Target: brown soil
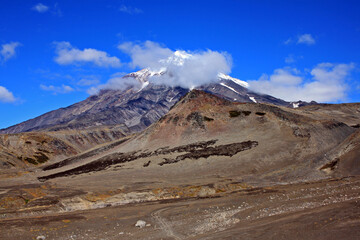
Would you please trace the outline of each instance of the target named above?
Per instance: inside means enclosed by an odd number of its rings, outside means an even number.
[[[55,214],[44,214],[34,217],[1,218],[0,223],[0,239],[35,239],[39,236],[43,236],[47,239],[166,239],[317,239],[359,239],[360,233],[360,178],[354,178],[336,179],[305,183],[274,186],[265,188],[259,188],[254,191],[242,191],[231,193],[219,198],[197,198],[193,199],[144,203],[86,211]],[[138,220],[142,220],[151,225],[143,228],[138,228],[134,226]]]

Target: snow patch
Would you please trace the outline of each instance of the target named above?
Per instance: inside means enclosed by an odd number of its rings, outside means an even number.
[[[149,84],[148,80],[147,82],[143,82],[142,86],[141,86],[140,90],[137,91],[140,92],[141,91],[149,85]]]
[[[238,93],[234,88],[228,86],[224,83],[221,83],[219,84],[227,88],[240,95],[239,91]]]
[[[155,76],[163,74],[166,70],[166,68],[162,68],[158,71],[152,71],[148,68],[146,68],[139,71],[131,73],[125,76],[126,77],[131,77],[136,79],[142,83],[148,82],[149,77]]]
[[[257,103],[256,99],[253,97],[249,96],[249,99],[255,103]]]
[[[293,108],[298,108],[300,103],[292,103]]]
[[[194,56],[190,54],[185,51],[183,51],[177,50],[179,51],[175,51],[174,54],[166,59],[158,61],[161,63],[172,64],[179,66],[183,66],[185,62],[185,60],[190,58]]]
[[[249,86],[250,85],[246,82],[232,77],[223,73],[219,73],[218,76],[219,79],[221,80],[221,79],[233,81],[235,83],[243,87],[248,88]]]
[[[148,68],[143,69],[136,72],[130,73],[124,76],[125,78],[127,77],[131,77],[137,80],[142,84],[141,89],[137,92],[139,92],[145,88],[149,83],[149,78],[153,77],[154,76],[159,76],[163,75],[167,72],[167,68],[163,67],[158,70],[155,71]],[[185,60],[192,57],[192,55],[184,51],[176,51],[172,56],[167,59],[161,61],[163,61],[168,63],[172,63],[180,66],[184,64]],[[223,73],[218,73],[218,80],[228,80],[234,82],[234,83],[243,87],[248,88],[249,84],[246,82],[232,77]],[[235,90],[235,89],[229,86],[224,83],[219,83],[223,86],[239,94],[241,94]],[[194,89],[197,86],[192,86],[191,85],[190,90]],[[215,89],[215,87],[212,88]]]

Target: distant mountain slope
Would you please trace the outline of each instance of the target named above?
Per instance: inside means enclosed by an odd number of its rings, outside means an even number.
[[[120,128],[126,133],[136,132],[144,129],[164,115],[181,98],[190,90],[179,87],[171,87],[163,85],[156,85],[149,82],[149,78],[156,75],[165,73],[154,73],[147,69],[143,70],[129,74],[123,77],[125,80],[129,78],[139,81],[141,88],[135,87],[130,87],[124,90],[101,90],[98,95],[93,95],[83,101],[74,104],[68,107],[55,110],[5,129],[0,130],[0,133],[15,133],[32,131],[72,129],[85,129],[96,126],[109,126],[120,125]],[[224,74],[219,74],[217,83],[210,84],[198,88],[231,101],[244,102],[269,103],[277,105],[293,107],[293,104],[277,98],[267,95],[263,95],[250,91],[246,82],[236,79]]]
[[[143,129],[158,119],[167,112],[172,105],[182,96],[188,91],[181,88],[172,88],[164,86],[157,86],[153,85],[139,92],[132,88],[123,91],[119,90],[103,90],[97,95],[91,96],[85,100],[65,108],[61,108],[44,114],[38,117],[21,123],[6,129],[0,130],[0,133],[14,133],[30,131],[72,129],[85,129],[90,127],[108,125],[106,126],[117,125],[121,125],[122,130],[127,133],[138,131]]]
[[[126,135],[118,128],[109,129],[105,127],[98,127],[94,129],[76,131],[78,130],[74,130],[50,132],[33,132],[13,134],[4,134],[0,135],[0,169],[5,169],[14,167],[18,169],[25,169],[37,166],[47,162],[48,161],[60,160],[83,152],[96,146],[112,142]]]
[[[199,179],[211,182],[215,179],[232,179],[236,178],[253,182],[289,181],[312,180],[327,177],[327,175],[318,169],[329,161],[323,158],[329,151],[339,145],[356,130],[343,123],[326,118],[322,119],[310,117],[301,109],[293,109],[266,104],[244,103],[235,103],[200,90],[193,90],[177,102],[160,120],[153,124],[144,131],[131,137],[126,142],[96,156],[73,158],[58,162],[49,162],[43,169],[40,180],[45,181],[56,178],[73,176],[81,181],[82,177],[87,177],[86,173],[94,173],[94,179],[98,173],[102,181],[115,171],[119,171],[115,179],[123,184],[133,176],[146,176],[146,182],[166,182],[171,180],[172,184],[184,185],[194,183]]]

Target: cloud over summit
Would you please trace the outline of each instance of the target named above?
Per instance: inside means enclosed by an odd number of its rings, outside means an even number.
[[[160,61],[169,57],[173,54],[173,51],[163,46],[158,43],[150,41],[145,41],[145,42],[137,44],[133,42],[126,42],[118,45],[118,49],[125,53],[131,57],[131,62],[128,64],[133,68],[139,67],[140,68],[158,68],[160,65]]]
[[[193,88],[211,82],[216,81],[218,73],[230,73],[232,65],[232,58],[228,53],[209,50],[203,51],[194,51],[172,50],[155,42],[149,41],[137,44],[132,42],[121,43],[118,48],[131,57],[130,67],[147,68],[152,71],[157,72],[163,72],[166,74],[152,76],[150,80],[156,84],[165,84],[171,86],[180,86],[186,88]]]

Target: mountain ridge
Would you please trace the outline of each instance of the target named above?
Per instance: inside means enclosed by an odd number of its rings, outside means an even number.
[[[165,72],[153,72],[148,69],[144,69],[139,71],[128,74],[123,77],[124,80],[132,79],[136,83],[141,84],[140,89],[136,84],[120,90],[104,89],[100,90],[97,95],[93,95],[82,101],[64,108],[60,108],[43,114],[37,117],[9,127],[0,130],[0,134],[7,133],[14,133],[34,131],[53,131],[71,129],[85,129],[98,126],[114,126],[119,125],[124,132],[131,133],[141,131],[164,115],[170,108],[180,97],[185,95],[189,90],[181,87],[172,87],[164,85],[158,85],[152,82],[150,78],[156,76],[165,74]],[[247,88],[246,82],[236,79],[224,74],[218,74],[218,82],[201,86],[197,88],[234,102],[245,102],[268,103],[281,106],[294,107],[293,103],[288,102],[268,95],[264,95],[253,92]],[[304,102],[295,107],[308,104]]]

